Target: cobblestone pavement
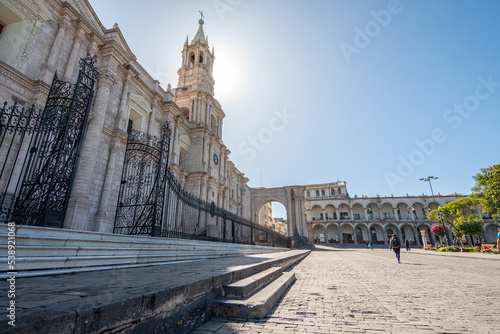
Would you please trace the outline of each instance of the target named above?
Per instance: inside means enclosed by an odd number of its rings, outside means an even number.
[[[500,309],[500,256],[493,254],[444,254],[421,250],[401,251],[401,264],[397,263],[394,253],[387,249],[346,249],[317,246],[312,253],[292,270],[296,272],[297,280],[264,319],[256,320],[213,318],[192,333],[199,334],[218,333],[336,333],[341,332],[360,333],[500,333],[498,313]]]

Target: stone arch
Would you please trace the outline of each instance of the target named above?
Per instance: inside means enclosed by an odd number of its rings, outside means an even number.
[[[315,243],[317,239],[320,242],[326,242],[326,228],[324,224],[317,223],[319,224],[314,224],[312,228],[312,236]]]
[[[488,223],[490,224],[485,224],[483,231],[485,242],[490,243],[495,243],[497,238],[498,229],[498,225],[497,225],[493,223]]]
[[[420,239],[418,234],[420,233],[416,230],[415,225],[408,223],[404,223],[404,224],[399,226],[401,231],[401,235],[400,236],[403,243],[405,238],[409,240],[412,245],[416,245]]]
[[[371,202],[367,204],[365,209],[367,210],[367,216],[368,220],[371,220],[380,219],[379,215],[378,206],[376,203]]]
[[[341,241],[344,244],[354,244],[355,242],[355,230],[351,223],[345,223],[340,225]]]
[[[393,234],[397,234],[400,239],[401,239],[401,232],[398,226],[394,224],[390,223],[391,224],[387,224],[384,229],[385,233],[384,234],[385,241],[388,241],[392,235]]]
[[[385,202],[381,205],[382,219],[385,220],[395,219],[394,214],[393,206],[391,203]]]
[[[211,131],[213,135],[217,135],[218,133],[218,123],[216,118],[212,113],[210,116],[210,125]]]
[[[359,223],[354,225],[355,237],[355,242],[358,244],[363,244],[370,240],[368,227],[364,224],[363,223]]]
[[[338,224],[334,223],[330,223],[326,225],[327,237],[327,241],[330,243],[339,243],[340,241],[340,233]]]
[[[339,216],[340,214],[339,219],[342,220],[346,220],[351,218],[350,215],[350,205],[346,203],[343,202],[338,206]]]
[[[368,226],[368,228],[370,237],[370,241],[374,244],[384,244],[385,242],[384,231],[383,227],[379,224],[372,224]]]
[[[288,186],[290,187],[270,188],[255,188],[251,189],[252,213],[253,220],[256,221],[260,208],[266,203],[272,201],[279,202],[284,206],[287,213],[288,237],[308,238],[311,243],[314,239],[312,236],[312,226],[306,227],[304,201],[304,194],[305,188],[302,186]]]
[[[337,218],[336,213],[336,209],[334,205],[332,204],[327,204],[325,207],[324,212],[325,210],[325,220],[336,220]]]
[[[414,202],[412,205],[413,209],[414,219],[417,220],[421,220],[425,219],[426,215],[425,208],[427,207],[421,202]]]
[[[354,220],[358,220],[365,219],[364,209],[362,205],[360,203],[356,203],[352,205],[353,219]]]
[[[411,220],[411,216],[409,210],[410,207],[412,206],[405,202],[399,202],[396,206],[399,217],[399,220]]]
[[[188,66],[189,68],[193,68],[195,64],[195,53],[192,51],[191,51],[188,56]]]
[[[312,220],[324,220],[323,212],[323,208],[319,205],[315,204],[311,209],[311,216]]]
[[[440,207],[439,203],[438,203],[435,201],[430,201],[428,206],[429,210],[429,211],[436,210]]]

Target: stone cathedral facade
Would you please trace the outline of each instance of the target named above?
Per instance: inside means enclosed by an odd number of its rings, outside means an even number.
[[[89,231],[112,232],[127,139],[127,132],[130,127],[154,136],[160,136],[163,123],[169,121],[172,131],[170,153],[170,168],[182,186],[190,193],[221,208],[246,218],[251,218],[250,189],[247,185],[248,180],[229,159],[229,151],[222,141],[222,123],[225,115],[220,103],[214,98],[214,79],[212,75],[214,56],[208,45],[201,20],[195,37],[184,44],[182,51],[182,65],[178,72],[179,78],[178,87],[164,89],[139,63],[116,25],[110,29],[103,27],[87,0],[0,0],[0,102],[28,107],[33,104],[38,108],[43,108],[53,76],[57,71],[59,78],[75,83],[78,72],[78,60],[88,54],[97,55],[99,75],[87,129],[63,228]]]

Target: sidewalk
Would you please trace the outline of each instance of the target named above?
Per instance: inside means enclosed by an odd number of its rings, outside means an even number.
[[[179,261],[168,264],[146,267],[97,271],[38,277],[16,278],[15,283],[15,327],[8,325],[9,300],[6,295],[9,289],[7,280],[2,280],[2,294],[0,298],[0,333],[55,333],[60,334],[69,333],[128,332],[126,333],[185,332],[194,326],[198,326],[210,318],[210,309],[213,299],[219,296],[221,285],[272,266],[286,266],[307,256],[310,250],[290,250],[290,251],[195,261]]]
[[[497,282],[500,269],[500,254],[454,253],[438,253],[417,249],[407,252],[403,250],[401,254],[401,265],[397,261],[394,253],[387,248],[377,248],[373,251],[365,248],[339,248],[317,245],[310,255],[293,268],[297,280],[264,319],[239,319],[213,318],[192,333],[197,334],[258,333],[268,334],[287,333],[344,333],[443,334],[498,333],[498,311],[500,307],[500,287]]]
[[[500,254],[488,253],[462,252],[437,252],[433,250],[425,250],[420,247],[412,248],[409,252],[412,252],[426,255],[437,256],[459,257],[468,258],[475,258],[480,259],[500,261]],[[364,249],[368,250],[365,245],[347,246],[334,246],[322,244],[321,243],[320,247],[324,247],[342,250],[351,249],[357,249],[361,250]],[[389,250],[389,246],[377,245],[373,250]],[[401,252],[402,254],[407,253],[405,247],[402,247]]]

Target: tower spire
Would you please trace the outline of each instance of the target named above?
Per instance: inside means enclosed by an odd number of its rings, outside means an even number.
[[[204,19],[203,21],[204,16],[202,11],[200,11],[201,18],[200,19],[198,22],[199,23],[199,27],[197,32],[194,38],[191,43],[192,44],[196,44],[194,43],[199,42],[203,44],[208,44],[203,30]]]

